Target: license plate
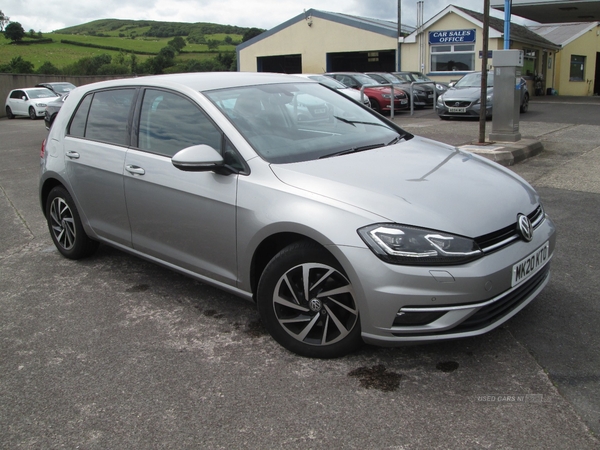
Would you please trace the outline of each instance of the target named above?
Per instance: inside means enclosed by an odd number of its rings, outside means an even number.
[[[433,94],[429,94],[428,97],[430,99],[432,99],[433,98]]]
[[[314,109],[314,114],[325,114],[327,113],[327,109],[325,108],[317,108],[319,109]]]
[[[449,112],[452,113],[465,113],[466,111],[466,107],[449,107]]]
[[[514,265],[512,271],[512,286],[515,286],[520,283],[529,278],[537,272],[539,268],[543,266],[548,261],[549,255],[549,243],[547,242],[528,256]]]

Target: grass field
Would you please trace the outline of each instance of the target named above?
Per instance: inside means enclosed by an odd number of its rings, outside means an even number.
[[[102,33],[110,36],[104,37],[76,34],[47,33],[42,37],[53,39],[54,43],[25,45],[12,45],[9,40],[0,37],[0,65],[9,63],[14,57],[20,56],[34,65],[34,70],[40,67],[47,60],[60,69],[74,63],[80,59],[103,54],[107,54],[113,57],[120,51],[98,48],[78,46],[60,42],[66,40],[88,44],[120,48],[128,52],[136,52],[157,54],[173,37],[163,38],[138,36],[143,31],[150,27],[136,27],[135,30],[138,35],[134,40],[128,37],[118,37],[124,31],[120,29]],[[220,52],[235,52],[235,45],[220,44],[218,49],[209,51],[207,44],[188,44],[182,49],[183,53],[177,57],[185,60],[192,59],[202,59],[215,57]],[[222,42],[229,35],[235,42],[241,42],[242,35],[219,33],[211,35],[205,35],[206,40],[217,40]],[[149,56],[147,55],[138,55],[138,62],[144,62]],[[128,30],[127,35],[132,31]]]

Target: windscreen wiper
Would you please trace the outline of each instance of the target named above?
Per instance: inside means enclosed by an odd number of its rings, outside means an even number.
[[[386,145],[383,143],[376,143],[378,144],[373,144],[357,147],[335,152],[321,156],[319,159],[321,159],[348,154],[355,153],[368,150],[384,147]]]

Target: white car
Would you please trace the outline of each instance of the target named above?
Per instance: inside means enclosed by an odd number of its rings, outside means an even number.
[[[44,87],[36,87],[34,88],[25,88],[12,90],[7,97],[5,104],[5,109],[7,117],[11,119],[17,116],[28,116],[33,120],[45,116],[45,109],[48,103],[56,99],[59,95]]]
[[[348,87],[339,81],[330,77],[326,76],[322,74],[294,74],[294,76],[298,76],[310,79],[318,82],[332,89],[334,89],[356,101],[363,104],[368,107],[371,107],[369,98],[365,95],[361,95],[360,91]]]

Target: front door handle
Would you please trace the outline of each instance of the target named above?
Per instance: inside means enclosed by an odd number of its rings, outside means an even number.
[[[143,175],[145,174],[145,170],[142,168],[138,166],[132,165],[127,165],[126,168],[126,170],[130,173],[134,175]]]

